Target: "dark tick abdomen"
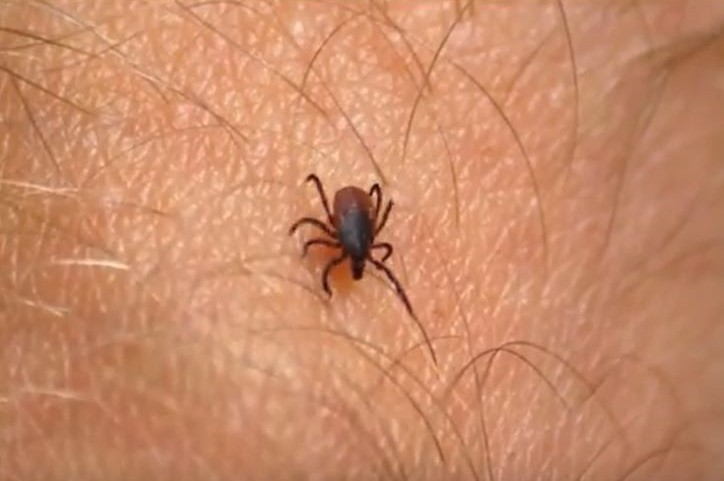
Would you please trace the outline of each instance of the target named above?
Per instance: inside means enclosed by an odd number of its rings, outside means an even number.
[[[350,209],[346,212],[339,216],[338,237],[343,247],[344,251],[348,253],[352,259],[364,259],[366,256],[372,241],[372,227],[368,212],[359,209],[355,207]]]
[[[364,191],[352,185],[341,189],[335,193],[334,202],[334,214],[338,239],[342,245],[343,250],[355,261],[360,261],[364,260],[374,239],[374,221],[372,217],[370,196]]]

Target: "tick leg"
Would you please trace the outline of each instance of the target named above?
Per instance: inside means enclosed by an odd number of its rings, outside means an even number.
[[[380,209],[382,202],[382,194],[381,189],[378,183],[374,183],[371,187],[369,191],[369,196],[376,195],[377,200],[376,204],[375,215],[375,219],[377,219],[379,215]]]
[[[312,239],[306,242],[303,247],[302,253],[302,257],[306,256],[309,248],[315,245],[324,245],[330,247],[338,247],[340,246],[339,242],[326,239],[320,239]]]
[[[370,256],[368,256],[368,261],[372,263],[377,269],[383,271],[394,286],[397,294],[405,306],[408,312],[415,322],[418,328],[421,332],[427,345],[432,358],[435,364],[438,364],[437,358],[431,342],[427,333],[424,327],[414,313],[412,307],[402,286],[390,269],[380,261],[375,260]]]
[[[391,244],[384,242],[383,243],[379,243],[372,245],[370,249],[372,250],[377,249],[384,249],[387,251],[386,252],[379,262],[384,262],[392,255],[393,251],[393,248]]]
[[[380,261],[377,260],[369,256],[368,259],[376,268],[384,272],[395,288],[398,296],[404,304],[408,312],[413,318],[417,319],[415,314],[410,303],[402,286],[390,269]],[[427,335],[424,336],[427,338]]]
[[[339,264],[347,258],[347,254],[342,254],[341,256],[330,261],[325,268],[322,275],[322,282],[323,288],[327,294],[331,297],[332,295],[331,289],[329,288],[328,281],[328,277],[332,268]]]
[[[315,174],[310,174],[306,177],[305,182],[313,182],[317,189],[322,203],[329,220],[330,225],[334,225],[334,222],[332,214],[330,210],[326,195],[324,189],[320,180]]]
[[[392,201],[389,201],[386,207],[381,220],[377,227],[375,231],[375,235],[377,235],[384,227],[385,226],[389,216],[391,210],[393,205],[394,205]]]
[[[330,228],[322,222],[317,219],[309,217],[303,217],[297,221],[290,227],[289,231],[289,235],[292,235],[301,225],[308,224],[315,226],[319,228],[332,238],[336,239],[336,235]]]

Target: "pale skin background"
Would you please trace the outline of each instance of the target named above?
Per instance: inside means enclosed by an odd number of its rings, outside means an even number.
[[[718,1],[516,2],[276,2],[262,1],[152,2],[3,0],[0,4],[0,300],[0,480],[244,479],[715,480],[724,472],[724,287],[724,3]],[[300,183],[308,172],[317,172],[329,190],[378,182],[397,205],[381,238],[397,248],[391,261],[434,345],[440,366],[434,366],[415,326],[390,288],[371,271],[354,283],[346,264],[332,275],[333,299],[326,299],[318,275],[334,253],[322,248],[300,260],[301,241],[316,234],[311,228],[290,239],[285,231],[301,215],[323,215],[315,190]]]

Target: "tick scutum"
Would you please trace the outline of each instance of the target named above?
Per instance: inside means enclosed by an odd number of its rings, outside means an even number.
[[[370,198],[367,192],[353,186],[348,186],[336,192],[334,199],[334,217],[338,238],[344,252],[350,256],[352,272],[354,280],[361,279],[364,271],[365,262],[374,239],[374,222]]]

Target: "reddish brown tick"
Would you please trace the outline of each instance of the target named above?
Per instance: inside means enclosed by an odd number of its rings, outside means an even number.
[[[394,286],[398,296],[422,332],[433,359],[437,363],[434,351],[424,328],[415,315],[410,302],[401,284],[391,270],[384,263],[393,253],[393,246],[386,242],[375,243],[375,239],[386,224],[393,205],[393,201],[388,201],[380,219],[379,215],[383,203],[381,187],[375,182],[367,192],[355,186],[347,186],[337,191],[334,196],[333,211],[330,210],[326,195],[321,182],[315,174],[309,174],[304,182],[313,182],[317,189],[328,219],[328,224],[312,217],[303,217],[296,221],[289,229],[290,236],[302,225],[309,224],[322,230],[329,238],[314,238],[306,241],[303,246],[302,257],[306,256],[309,248],[316,245],[321,245],[341,249],[340,255],[330,260],[322,272],[322,287],[331,298],[332,292],[329,286],[328,279],[331,269],[349,257],[353,279],[358,280],[362,278],[367,261],[384,273]],[[384,254],[380,260],[373,258],[371,252],[375,250],[385,250]],[[373,209],[372,196],[377,198]]]

